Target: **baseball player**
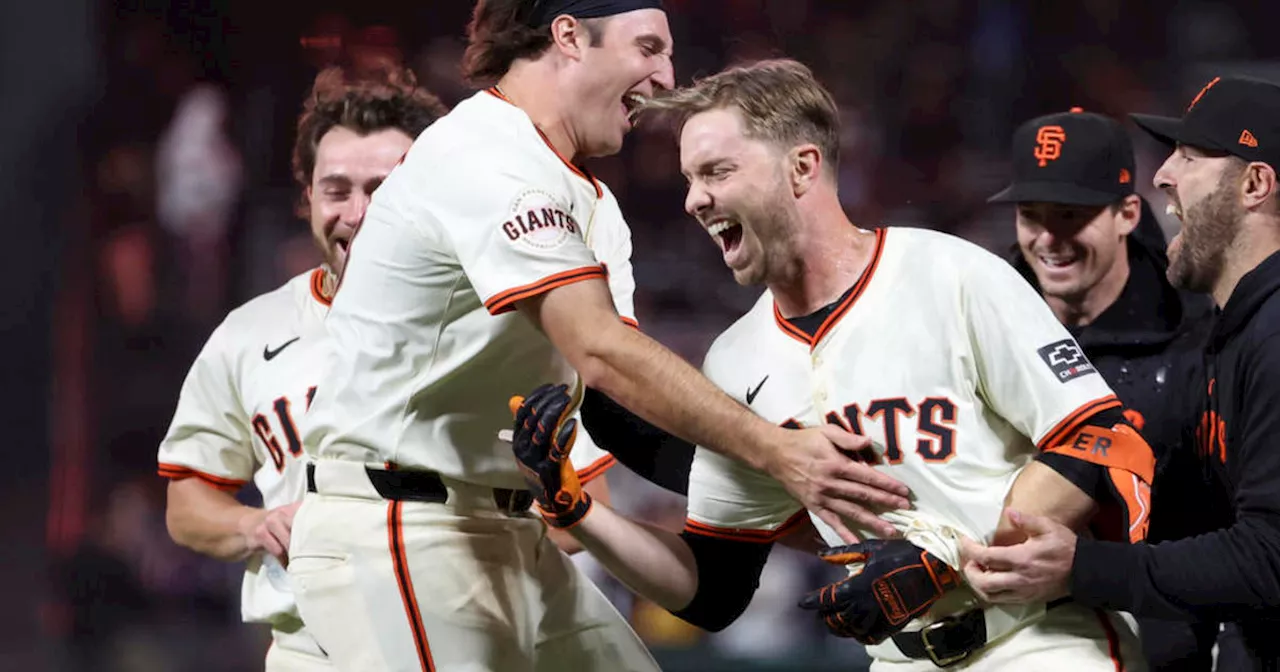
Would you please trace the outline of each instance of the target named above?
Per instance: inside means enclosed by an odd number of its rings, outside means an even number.
[[[167,524],[175,542],[220,560],[248,562],[242,590],[242,619],[271,624],[273,640],[266,659],[267,670],[333,669],[333,665],[300,620],[285,572],[291,523],[304,491],[300,421],[321,381],[313,361],[324,335],[323,322],[354,231],[359,227],[371,195],[420,132],[446,112],[436,97],[413,85],[411,72],[395,73],[384,81],[345,82],[342,71],[333,67],[318,74],[299,120],[292,165],[303,192],[301,207],[325,263],[232,311],[210,337],[186,377],[170,428],[159,449],[159,474],[168,478]],[[241,505],[234,496],[251,478],[262,495],[263,508]]]
[[[1124,619],[1053,599],[1015,608],[989,607],[962,584],[958,541],[966,537],[1006,543],[1020,540],[1022,513],[1039,512],[1082,527],[1096,514],[1097,531],[1127,540],[1142,539],[1146,523],[1146,497],[1154,461],[1149,447],[1123,419],[1121,404],[1037,294],[1003,260],[951,236],[907,227],[866,231],[852,225],[841,210],[836,189],[839,129],[836,104],[805,67],[793,61],[766,61],[717,74],[653,103],[679,114],[682,170],[690,185],[685,207],[722,249],[725,262],[740,283],[764,283],[768,289],[752,310],[716,340],[704,361],[707,376],[762,417],[783,427],[843,426],[872,440],[859,457],[910,485],[914,507],[886,513],[903,538],[889,540],[863,528],[864,543],[847,545],[821,520],[813,520],[828,545],[826,560],[850,567],[851,577],[807,595],[800,606],[818,611],[833,633],[867,642],[876,670],[927,670],[939,665],[978,670],[1090,670],[1143,669],[1136,636]],[[741,462],[698,448],[689,482],[688,520],[682,535],[628,520],[582,494],[563,467],[577,431],[565,385],[544,385],[517,407],[514,448],[547,523],[568,530],[603,564],[632,588],[690,622],[713,631],[727,626],[747,607],[773,542],[810,516],[778,482]]]
[[[833,512],[835,496],[905,504],[905,488],[838,453],[836,446],[858,449],[866,440],[837,430],[785,431],[754,416],[669,352],[625,323],[632,319],[629,233],[612,193],[574,161],[618,151],[637,106],[656,92],[672,86],[671,39],[665,14],[656,0],[484,0],[475,6],[463,71],[474,81],[498,82],[463,102],[423,134],[374,196],[326,321],[328,347],[319,361],[322,379],[304,423],[303,442],[318,458],[308,479],[308,494],[294,521],[289,567],[303,617],[340,668],[364,670],[655,669],[644,646],[598,590],[544,539],[545,525],[526,512],[533,500],[499,431],[511,425],[505,399],[545,381],[583,381],[676,432],[768,468],[817,509]],[[877,521],[872,513],[845,501],[841,508]]]
[[[974,586],[1002,602],[1038,600],[1045,594],[1070,594],[1077,602],[1095,607],[1127,610],[1140,617],[1235,622],[1250,660],[1238,669],[1280,670],[1280,644],[1275,635],[1280,608],[1280,454],[1276,449],[1280,419],[1280,255],[1280,84],[1235,75],[1210,79],[1180,118],[1132,114],[1133,120],[1172,150],[1152,181],[1169,196],[1168,209],[1183,225],[1169,245],[1169,280],[1178,288],[1210,294],[1219,311],[1203,353],[1208,383],[1193,391],[1199,403],[1194,432],[1183,447],[1199,454],[1205,483],[1183,494],[1210,507],[1229,507],[1218,528],[1204,534],[1159,544],[1120,544],[1082,537],[1050,520],[1032,519],[1036,531],[1026,542],[1005,548],[966,548],[966,574]]]

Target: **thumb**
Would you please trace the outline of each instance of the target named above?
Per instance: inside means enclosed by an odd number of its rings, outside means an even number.
[[[524,401],[524,397],[519,395],[515,395],[510,398],[508,404],[509,409],[513,417],[517,415],[520,407]]]
[[[1011,522],[1019,529],[1023,531],[1030,537],[1034,537],[1043,535],[1053,531],[1056,525],[1053,521],[1043,516],[1023,513],[1015,510],[1010,510],[1008,516]]]

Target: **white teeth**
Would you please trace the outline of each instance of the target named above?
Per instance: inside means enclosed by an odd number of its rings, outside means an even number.
[[[641,94],[634,92],[632,92],[625,95],[624,100],[633,108],[641,106],[647,101],[646,97]]]
[[[1166,204],[1166,214],[1167,214],[1180,218],[1181,220],[1182,214],[1181,208],[1177,204],[1173,203]]]
[[[1054,258],[1041,256],[1040,259],[1045,265],[1055,267],[1062,267],[1067,266],[1075,262],[1076,258],[1073,257],[1069,258]]]
[[[714,236],[718,235],[738,225],[737,223],[726,220],[720,220],[707,227],[707,232]]]

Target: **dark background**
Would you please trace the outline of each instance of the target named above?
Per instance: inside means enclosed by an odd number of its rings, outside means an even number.
[[[83,0],[0,2],[0,196],[14,285],[0,295],[0,370],[6,461],[0,473],[1,560],[0,669],[231,670],[259,668],[265,647],[262,630],[237,624],[239,567],[207,561],[171,545],[163,528],[163,481],[155,475],[155,453],[191,358],[227,310],[316,263],[304,226],[291,212],[297,191],[287,166],[294,122],[312,75],[326,63],[370,68],[388,60],[413,66],[423,83],[452,104],[469,93],[456,76],[469,0],[90,2]],[[848,212],[861,225],[899,224],[947,230],[1002,252],[1012,239],[1012,214],[984,203],[1005,181],[1008,136],[1020,120],[1077,105],[1119,117],[1132,110],[1176,114],[1212,75],[1244,71],[1280,82],[1280,10],[1274,2],[933,0],[846,2],[811,0],[668,0],[680,83],[742,59],[788,54],[809,64],[838,98],[845,123],[840,189]],[[622,154],[591,166],[617,192],[634,230],[638,315],[645,330],[697,363],[713,336],[746,308],[757,293],[734,286],[713,248],[682,212],[683,189],[671,137],[647,127],[636,133]],[[662,655],[667,668],[849,669],[862,665],[858,648],[827,637],[792,606],[797,593],[827,575],[806,558],[778,551],[748,617],[714,638],[690,630],[615,590],[619,606]],[[622,508],[653,519],[679,521],[682,503],[663,498],[618,469],[610,476]],[[1163,157],[1160,148],[1136,134],[1141,188]]]

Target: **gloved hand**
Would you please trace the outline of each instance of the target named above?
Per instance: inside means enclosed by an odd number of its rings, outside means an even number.
[[[819,553],[819,557],[830,563],[843,566],[855,563],[865,563],[857,573],[806,595],[798,605],[802,608],[817,611],[830,631],[837,636],[853,638],[866,645],[876,644],[897,633],[909,622],[924,612],[946,592],[960,584],[960,577],[954,569],[927,551],[903,539],[873,539],[861,543],[830,548]]]
[[[527,397],[513,396],[508,404],[515,417],[512,445],[518,464],[544,519],[553,528],[568,528],[578,523],[588,512],[592,503],[590,495],[583,491],[569,456],[576,437],[577,420],[565,417],[570,414],[571,399],[567,385],[541,385]]]

